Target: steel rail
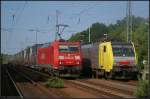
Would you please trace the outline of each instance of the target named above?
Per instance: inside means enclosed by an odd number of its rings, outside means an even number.
[[[128,98],[135,98],[133,96],[121,93],[119,93],[115,91],[105,88],[100,87],[92,84],[93,85],[83,82],[79,81],[75,81],[69,80],[69,82],[79,85],[84,86],[88,88],[102,92],[106,93],[107,94],[119,97]]]
[[[13,79],[7,69],[6,72],[11,80],[17,91],[20,97],[23,99],[23,95],[19,88],[17,87]]]
[[[19,72],[14,69],[13,70],[18,73],[29,81],[34,85],[36,85],[36,83],[31,79],[24,74]]]

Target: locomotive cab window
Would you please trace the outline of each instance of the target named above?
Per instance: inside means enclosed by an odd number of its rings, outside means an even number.
[[[134,51],[132,47],[133,46],[113,46],[113,55],[116,56],[120,56],[133,57],[134,55]]]
[[[68,50],[68,46],[64,45],[59,45],[59,52],[67,52]]]
[[[69,46],[69,50],[72,52],[78,52],[79,50],[78,46]]]
[[[122,56],[122,48],[118,47],[113,47],[113,55],[116,56]]]
[[[75,45],[59,45],[59,52],[79,52],[79,46]]]
[[[126,56],[134,56],[134,52],[132,47],[123,47],[123,52],[125,55]]]

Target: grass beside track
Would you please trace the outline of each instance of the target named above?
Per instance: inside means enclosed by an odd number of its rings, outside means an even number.
[[[149,88],[148,90],[149,86],[149,81],[148,80],[144,80],[140,78],[139,79],[138,88],[137,89],[134,94],[135,94],[136,97],[141,98],[147,98],[148,96],[148,92]]]
[[[56,88],[63,88],[64,86],[64,82],[61,78],[55,77],[50,77],[45,83],[46,88],[47,87]]]

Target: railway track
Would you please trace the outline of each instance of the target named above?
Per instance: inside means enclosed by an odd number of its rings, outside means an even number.
[[[74,80],[65,80],[64,78],[65,83],[69,84],[67,85],[71,84],[70,85],[80,89],[82,90],[86,90],[85,89],[92,92],[92,93],[97,94],[95,93],[101,94],[101,97],[117,97],[130,98],[134,98],[133,93],[136,88],[136,87],[126,83],[127,82],[122,83],[124,82],[120,83],[119,81],[117,82],[111,80],[111,81],[102,80],[98,79],[93,79],[85,80],[87,79],[81,80],[82,79]],[[40,71],[35,71],[28,68],[25,69],[32,71],[33,72],[40,73],[38,74],[42,75],[46,77],[49,77],[49,75],[44,73],[38,72]]]
[[[24,73],[19,71],[20,70],[16,70],[13,68],[9,68],[9,71],[11,71],[10,74],[14,77],[15,81],[16,84],[21,91],[24,97],[39,97],[46,98],[50,97],[53,98],[57,98],[59,97],[54,94],[51,94],[46,88],[42,86],[37,82],[36,82],[29,77]]]
[[[78,87],[80,86],[74,86],[70,83],[67,83],[65,79],[65,87],[61,89],[51,88],[50,89],[51,92],[53,92],[58,95],[62,97],[63,98],[85,98],[87,95],[87,99],[89,97],[94,98],[103,97],[105,96],[103,96],[97,92],[98,93],[91,92],[93,93],[87,92],[87,89],[86,88],[82,88],[82,89]],[[45,79],[45,77],[49,78],[50,76],[50,75],[43,73],[42,73],[38,71],[33,70],[29,68],[23,68],[24,71],[28,71],[29,74],[29,70],[31,72],[33,72],[38,75],[42,75],[43,78],[43,75]],[[41,85],[44,85],[42,82]],[[71,91],[74,90],[74,92]],[[105,97],[107,97],[106,95]]]
[[[15,83],[15,82],[12,77],[8,71],[7,69],[6,72],[11,80],[19,96],[19,97],[23,98],[23,94],[22,93]]]
[[[126,94],[125,91],[120,92],[117,90],[115,89],[117,88],[113,88],[110,86],[106,86],[104,83],[103,85],[90,83],[86,81],[80,81],[82,80],[79,81],[75,80],[77,81],[69,80],[69,82],[71,82],[77,85],[85,87],[88,89],[99,91],[99,92],[104,94],[105,95],[112,97],[116,97],[129,98],[134,98],[134,96],[133,95],[129,95],[126,91]]]
[[[97,79],[88,79],[85,81],[95,84],[97,84],[109,86],[117,89],[129,92],[134,92],[132,91],[136,90],[136,86],[128,84],[128,82],[123,82],[111,80]]]
[[[19,90],[14,81],[14,80],[8,71],[7,68],[8,65],[2,65],[2,73],[0,74],[2,74],[1,78],[2,76],[2,80],[1,83],[2,81],[1,86],[2,86],[1,91],[1,96],[6,96],[4,97],[13,96],[20,98],[23,98],[21,91]]]
[[[110,80],[106,80],[108,81],[116,83],[120,83],[121,84],[134,86],[136,87],[138,84],[138,80],[114,80],[108,79]]]
[[[127,82],[128,84],[134,86],[138,86],[138,80],[134,81],[136,80],[129,80],[131,81]]]

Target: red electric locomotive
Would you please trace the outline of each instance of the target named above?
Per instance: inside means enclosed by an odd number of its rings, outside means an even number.
[[[49,44],[45,44],[37,49],[37,65],[45,67],[48,67],[49,72],[53,75],[62,76],[79,76],[81,69],[82,58],[81,51],[80,42],[70,42],[63,40],[55,40],[55,41]]]

